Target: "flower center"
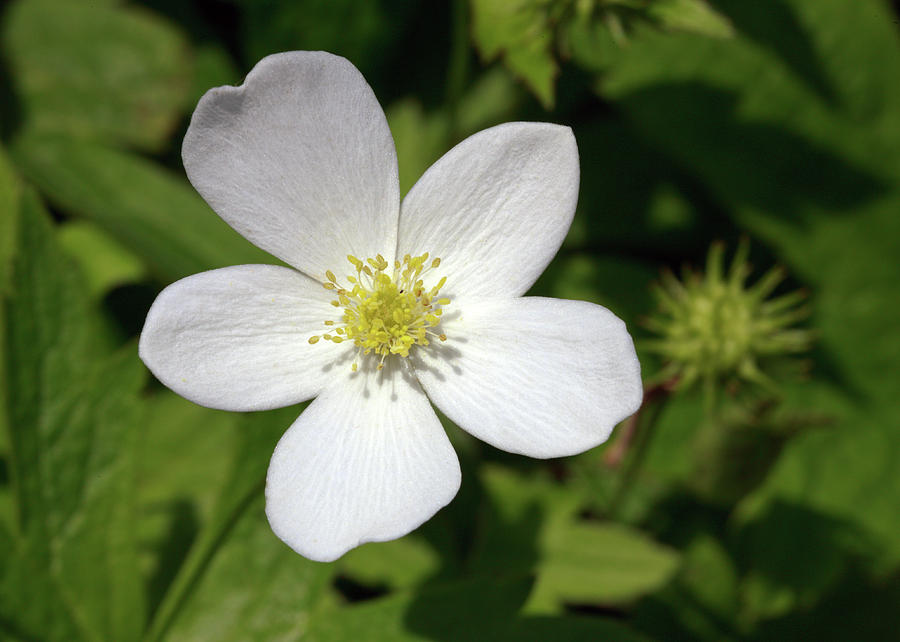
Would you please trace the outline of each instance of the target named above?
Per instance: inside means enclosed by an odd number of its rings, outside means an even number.
[[[449,298],[436,298],[447,279],[443,276],[432,288],[425,288],[423,276],[440,265],[440,258],[435,258],[429,262],[428,252],[420,256],[412,257],[408,254],[400,261],[395,261],[390,274],[388,261],[381,254],[363,261],[349,254],[347,258],[355,269],[355,275],[345,277],[349,285],[342,285],[330,270],[325,273],[328,281],[322,284],[326,289],[334,291],[338,298],[331,301],[332,306],[344,308],[340,321],[327,320],[323,323],[335,331],[309,337],[309,343],[314,344],[323,339],[337,343],[352,341],[357,348],[357,356],[372,354],[381,356],[377,369],[383,369],[385,357],[393,354],[408,358],[410,348],[416,345],[428,345],[430,336],[446,341],[446,335],[431,330],[440,323],[442,308],[450,303]],[[359,364],[355,360],[351,370],[356,371]]]

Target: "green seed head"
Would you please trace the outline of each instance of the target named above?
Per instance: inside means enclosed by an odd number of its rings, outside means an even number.
[[[801,304],[806,295],[799,290],[773,299],[768,298],[785,277],[783,269],[774,267],[751,286],[746,283],[751,268],[747,262],[748,243],[742,240],[726,272],[723,243],[715,243],[709,250],[705,273],[686,269],[681,279],[667,271],[653,290],[659,305],[659,311],[645,323],[660,338],[645,343],[645,348],[662,356],[667,362],[661,376],[667,379],[677,378],[681,387],[686,387],[701,379],[710,385],[740,378],[769,387],[775,384],[763,371],[761,364],[773,358],[808,351],[813,336],[809,330],[791,327],[808,316],[808,309]]]

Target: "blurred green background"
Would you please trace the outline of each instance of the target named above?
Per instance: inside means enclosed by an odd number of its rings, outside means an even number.
[[[900,640],[900,141],[900,11],[878,0],[483,0],[444,2],[317,0],[152,0],[15,0],[0,8],[0,639],[22,641],[243,640]],[[345,56],[360,68],[384,105],[397,145],[404,193],[429,164],[471,132],[508,120],[552,121],[573,127],[581,154],[582,184],[577,217],[563,248],[532,293],[598,302],[625,319],[637,340],[650,391],[641,420],[618,430],[611,444],[565,460],[536,461],[499,452],[447,425],[464,467],[458,498],[419,530],[395,542],[365,545],[331,565],[305,561],[272,536],[262,511],[264,473],[275,442],[302,408],[242,415],[199,408],[158,385],[136,357],[136,340],[149,305],[162,287],[193,272],[239,263],[272,262],[215,216],[185,179],[178,150],[194,104],[210,86],[237,84],[262,55],[292,49],[323,49]],[[657,310],[652,287],[662,270],[703,264],[711,243],[723,239],[729,257],[742,237],[750,240],[751,283],[776,264],[789,275],[775,294],[804,290],[816,341],[798,368],[767,365],[775,390],[718,378],[714,407],[697,388],[669,389],[653,379],[665,364],[647,348],[644,320]]]

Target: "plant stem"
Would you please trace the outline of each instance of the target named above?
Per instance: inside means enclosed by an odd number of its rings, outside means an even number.
[[[620,511],[623,504],[635,482],[646,458],[658,419],[678,379],[671,379],[645,389],[643,403],[636,413],[626,423],[619,441],[610,449],[605,462],[612,467],[623,466],[616,489],[609,503],[606,511],[609,516],[616,516]]]

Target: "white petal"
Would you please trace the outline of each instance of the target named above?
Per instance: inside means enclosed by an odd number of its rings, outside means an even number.
[[[185,137],[182,152],[186,173],[197,190],[225,221],[253,243],[319,280],[329,268],[339,274],[348,266],[345,256],[351,253],[363,258],[381,253],[390,261],[395,247],[399,199],[398,172],[394,144],[383,112],[366,80],[348,60],[323,52],[290,52],[265,57],[249,73],[243,85],[219,87],[208,91],[198,104]]]
[[[325,319],[337,319],[336,309],[330,305],[328,292],[319,284],[291,268],[265,265],[242,265],[200,273],[176,282],[161,292],[148,313],[140,340],[139,350],[141,358],[158,379],[177,393],[198,404],[219,409],[242,411],[259,410],[291,405],[314,397],[330,378],[333,365],[347,349],[327,341],[312,345],[307,342],[310,336],[323,333]]]
[[[435,163],[412,188],[402,203],[397,255],[430,253],[442,259],[441,273],[448,276],[445,292],[451,296],[459,293],[468,296],[520,296],[531,286],[558,250],[570,226],[577,202],[579,179],[578,153],[574,136],[568,127],[544,123],[509,123],[482,131],[461,142]]]
[[[534,297],[508,300],[458,301],[459,318],[442,323],[448,341],[416,350],[414,360],[417,377],[433,403],[464,430],[502,450],[540,458],[558,457],[579,453],[605,441],[616,424],[639,409],[642,397],[640,367],[632,342],[623,322],[608,310],[592,303]]]
[[[418,527],[454,497],[460,485],[460,469],[456,455],[424,393],[411,375],[389,365],[381,374],[361,372],[346,376],[328,388],[310,405],[279,441],[269,467],[266,486],[266,512],[274,532],[294,550],[312,560],[331,561],[364,542],[395,539]]]

